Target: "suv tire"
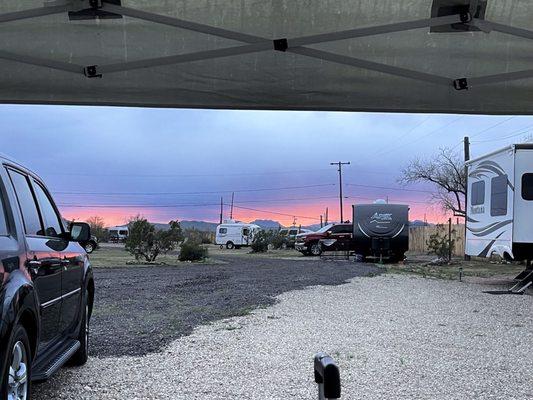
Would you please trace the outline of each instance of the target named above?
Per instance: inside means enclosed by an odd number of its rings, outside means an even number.
[[[97,247],[95,242],[92,241],[88,241],[84,246],[85,251],[89,254],[93,252],[96,248]]]
[[[79,366],[83,365],[87,362],[88,358],[89,340],[89,318],[88,311],[89,313],[88,300],[88,292],[86,289],[84,296],[85,302],[84,300],[83,314],[81,319],[79,335],[78,336],[78,340],[80,343],[80,347],[76,353],[72,356],[71,361],[71,365]]]
[[[308,253],[313,256],[320,256],[322,252],[322,248],[319,242],[318,241],[310,244],[309,247]]]
[[[0,399],[7,399],[9,395],[13,395],[14,391],[18,391],[18,396],[14,398],[22,397],[28,400],[31,398],[31,372],[32,356],[30,348],[28,336],[24,327],[20,325],[16,325],[13,330],[13,333],[7,347],[8,355],[8,362],[6,366],[6,370],[1,372],[4,374],[2,387],[0,389]],[[13,369],[19,375],[16,381],[12,379],[10,384],[10,369]],[[15,354],[21,359],[18,362],[14,360]],[[26,397],[22,395],[22,391],[25,391]]]

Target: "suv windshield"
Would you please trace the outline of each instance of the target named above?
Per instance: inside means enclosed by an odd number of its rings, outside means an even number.
[[[328,230],[334,226],[334,224],[330,224],[326,225],[317,231],[315,232],[318,233],[324,233],[328,231]]]

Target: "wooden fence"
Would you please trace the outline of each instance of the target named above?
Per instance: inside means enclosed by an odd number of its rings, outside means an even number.
[[[448,237],[448,223],[440,226],[429,226],[411,227],[409,230],[409,251],[417,253],[428,253],[427,242],[431,234],[435,234],[439,229],[439,235]],[[464,256],[465,231],[464,224],[452,224],[452,237],[455,241],[454,251],[453,254],[457,256]]]

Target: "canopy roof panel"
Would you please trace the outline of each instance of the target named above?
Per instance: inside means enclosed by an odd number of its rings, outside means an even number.
[[[37,103],[253,109],[434,112],[504,114],[530,114],[533,85],[533,62],[530,55],[533,44],[533,7],[528,0],[334,0],[175,0],[62,0],[45,2],[33,0],[5,0],[0,3],[0,101],[7,103]],[[108,19],[94,18],[90,15],[116,17]]]

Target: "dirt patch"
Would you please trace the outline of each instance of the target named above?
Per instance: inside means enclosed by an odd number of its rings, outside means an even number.
[[[334,262],[303,258],[299,260],[284,260],[268,257],[237,256],[229,254],[217,256],[217,264],[200,264],[183,263],[177,266],[115,267],[106,264],[104,268],[95,267],[96,292],[95,307],[91,324],[91,354],[100,357],[144,354],[157,351],[178,337],[190,334],[196,326],[229,317],[248,314],[251,310],[273,304],[276,296],[284,292],[316,285],[339,285],[354,277],[380,274],[384,270],[373,265],[356,264],[352,262]],[[101,253],[100,260],[107,258],[109,263],[113,257]],[[112,253],[117,257],[124,257],[118,253]]]

